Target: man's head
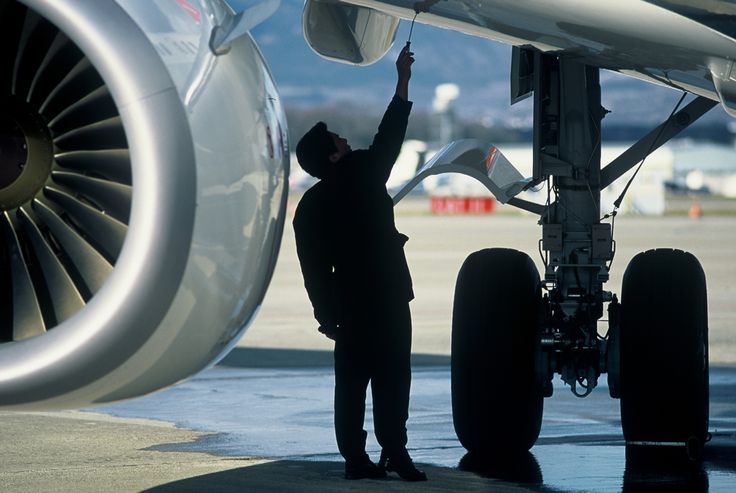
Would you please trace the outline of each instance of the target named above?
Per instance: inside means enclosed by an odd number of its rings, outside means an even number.
[[[297,158],[303,169],[316,178],[324,178],[327,174],[332,165],[338,162],[341,158],[352,150],[346,140],[335,133],[328,131],[326,124],[323,122],[318,122],[299,141],[296,148]]]

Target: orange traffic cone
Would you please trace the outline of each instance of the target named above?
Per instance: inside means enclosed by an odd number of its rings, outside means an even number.
[[[702,208],[698,200],[694,199],[688,211],[688,217],[692,219],[698,219],[702,218],[703,213]]]

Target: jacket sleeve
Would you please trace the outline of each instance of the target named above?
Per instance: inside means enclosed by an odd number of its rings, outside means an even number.
[[[333,325],[337,323],[333,266],[333,262],[328,234],[324,219],[320,217],[312,210],[306,211],[301,207],[297,209],[293,223],[295,234],[297,252],[306,290],[314,311],[314,316],[320,325]]]
[[[373,141],[369,149],[371,156],[371,165],[377,167],[373,172],[377,173],[384,184],[388,180],[393,166],[400,152],[405,136],[408,123],[408,119],[413,103],[394,96],[383,117]]]

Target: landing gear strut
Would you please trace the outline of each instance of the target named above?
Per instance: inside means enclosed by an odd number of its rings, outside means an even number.
[[[544,206],[513,198],[507,203],[540,215],[542,238],[540,246],[545,266],[541,285],[547,293],[541,298],[539,277],[529,257],[513,250],[493,249],[473,253],[461,269],[457,283],[453,319],[452,372],[454,422],[459,439],[469,451],[486,453],[500,447],[525,451],[533,445],[539,434],[543,397],[552,395],[551,378],[557,373],[577,396],[584,397],[594,390],[602,373],[609,373],[609,387],[612,397],[620,397],[623,432],[628,445],[682,444],[695,456],[706,439],[708,422],[708,362],[705,276],[696,258],[678,250],[653,250],[636,256],[626,271],[620,305],[615,295],[603,289],[615,251],[612,225],[601,222],[600,191],[717,104],[698,97],[603,169],[600,165],[601,121],[607,111],[600,104],[599,70],[574,61],[527,50],[515,50],[515,60],[522,58],[527,62],[515,65],[526,82],[515,86],[534,90],[534,173],[529,185],[547,184],[548,200]],[[597,326],[608,303],[609,327],[607,334],[600,334]]]

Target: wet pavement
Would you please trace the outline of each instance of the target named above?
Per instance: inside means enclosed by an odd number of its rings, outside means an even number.
[[[446,468],[469,470],[482,477],[495,479],[494,485],[531,491],[598,492],[639,491],[736,491],[736,367],[712,367],[710,430],[714,438],[706,447],[702,463],[689,462],[680,449],[626,449],[621,432],[618,401],[609,397],[604,381],[587,399],[576,398],[557,380],[553,398],[546,399],[543,424],[539,440],[530,453],[523,456],[483,463],[468,455],[457,440],[452,426],[449,357],[415,355],[409,424],[409,449],[416,462],[429,465],[430,480]],[[94,410],[125,418],[143,418],[171,422],[180,427],[212,433],[190,443],[157,446],[162,451],[209,453],[225,457],[263,457],[296,467],[309,461],[315,475],[323,464],[327,475],[339,476],[341,459],[337,453],[332,426],[333,373],[330,366],[331,354],[326,351],[280,350],[237,348],[223,363],[176,387],[144,398]],[[380,449],[373,438],[369,403],[366,419],[369,454],[376,460]],[[352,489],[356,483],[342,481],[332,486]],[[206,482],[215,490],[219,476],[215,475]]]

